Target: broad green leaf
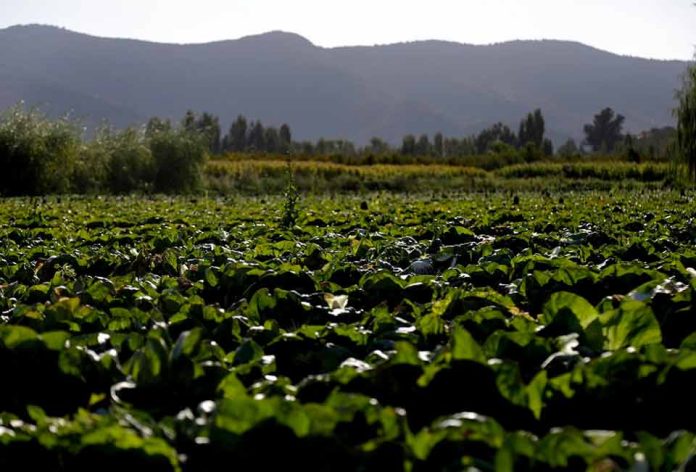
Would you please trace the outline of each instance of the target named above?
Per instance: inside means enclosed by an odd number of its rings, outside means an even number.
[[[452,354],[452,358],[456,360],[472,360],[477,362],[486,363],[486,358],[480,346],[467,330],[459,326],[455,326],[450,337],[450,349]]]
[[[250,318],[254,319],[256,321],[261,321],[265,312],[269,310],[273,310],[276,306],[277,303],[275,298],[268,289],[264,288],[254,293],[249,303],[247,312]]]
[[[183,356],[187,357],[191,356],[201,343],[203,336],[203,331],[200,327],[195,329],[181,333],[172,350],[170,357],[173,362]]]
[[[52,331],[50,332],[45,332],[40,335],[40,339],[42,340],[48,349],[55,350],[57,351],[66,348],[66,343],[70,338],[70,334],[66,332],[62,331]]]
[[[543,406],[544,394],[548,380],[547,371],[542,371],[536,375],[530,384],[526,388],[528,399],[528,404],[530,409],[536,418],[540,418]]]
[[[413,345],[405,341],[400,341],[395,344],[395,352],[394,356],[390,359],[390,363],[395,364],[405,364],[420,365],[421,363],[419,356],[418,351]]]
[[[631,346],[636,347],[662,342],[662,337],[659,324],[650,307],[641,302],[630,300],[623,302],[619,308],[602,315],[601,320],[604,329],[605,339],[605,348],[609,350],[617,350]]]
[[[552,295],[544,306],[541,319],[545,324],[549,324],[553,322],[555,318],[564,314],[571,314],[579,321],[581,328],[587,328],[598,316],[596,309],[585,299],[572,293],[566,292],[557,292]]]
[[[7,349],[13,349],[23,343],[36,340],[38,336],[36,332],[29,328],[21,326],[0,326],[0,341]]]
[[[235,374],[228,374],[220,383],[217,388],[218,393],[220,393],[224,398],[233,399],[240,397],[247,397],[247,390],[243,383],[239,380]]]
[[[262,358],[264,354],[263,350],[254,340],[245,340],[235,352],[233,363],[236,366],[250,363],[258,360]]]

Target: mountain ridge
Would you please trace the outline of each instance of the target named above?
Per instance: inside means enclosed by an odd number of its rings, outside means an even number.
[[[547,38],[535,39],[517,39],[485,43],[471,43],[440,39],[408,40],[385,43],[377,43],[370,45],[358,45],[322,46],[314,43],[308,38],[298,33],[279,29],[232,38],[198,42],[179,43],[158,41],[136,38],[109,36],[103,36],[81,32],[55,25],[36,23],[11,25],[0,29],[0,33],[28,29],[55,31],[97,39],[130,41],[157,45],[198,46],[224,43],[270,37],[279,37],[294,38],[320,49],[331,50],[351,48],[367,48],[401,46],[430,43],[457,46],[465,46],[474,48],[481,47],[490,47],[520,44],[535,44],[552,43],[579,46],[595,51],[623,58],[637,59],[655,62],[673,62],[680,63],[691,62],[678,59],[667,59],[621,54],[573,40]]]
[[[207,43],[175,44],[128,39],[101,38],[52,26],[28,25],[0,29],[0,83],[5,82],[0,93],[0,109],[22,100],[30,104],[42,103],[52,115],[72,109],[91,124],[107,119],[119,127],[137,123],[155,115],[179,119],[187,109],[216,113],[225,127],[239,114],[271,124],[289,123],[298,139],[343,138],[362,143],[377,135],[395,143],[405,134],[443,132],[448,135],[468,135],[499,120],[515,128],[524,114],[538,107],[543,109],[551,136],[558,142],[569,137],[580,138],[583,124],[591,121],[593,114],[608,105],[627,117],[627,127],[635,132],[672,123],[673,92],[679,85],[686,61],[645,59],[619,55],[572,41],[542,40],[520,40],[489,45],[475,45],[435,40],[396,43],[388,45],[324,48],[295,33],[278,31]]]

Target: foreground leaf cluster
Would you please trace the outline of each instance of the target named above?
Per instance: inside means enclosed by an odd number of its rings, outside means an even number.
[[[159,470],[211,470],[228,463],[242,469],[280,467],[310,470],[536,470],[540,469],[617,470],[671,470],[692,465],[696,444],[693,393],[696,383],[696,234],[692,196],[666,192],[649,193],[488,196],[409,198],[373,194],[367,202],[356,198],[305,200],[295,227],[282,226],[282,206],[275,200],[88,199],[10,200],[0,203],[0,377],[0,468],[48,470],[138,469]]]

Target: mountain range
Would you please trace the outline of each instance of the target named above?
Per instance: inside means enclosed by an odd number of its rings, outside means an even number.
[[[22,101],[41,107],[54,116],[71,111],[90,126],[105,120],[118,127],[143,123],[152,116],[180,119],[188,109],[216,114],[226,128],[239,113],[268,125],[290,124],[295,139],[342,138],[365,144],[374,135],[398,143],[403,135],[442,132],[448,136],[470,135],[500,120],[516,129],[523,115],[540,107],[546,119],[548,133],[557,143],[570,137],[581,138],[583,125],[605,106],[626,116],[626,129],[635,132],[673,124],[674,93],[688,64],[681,61],[661,61],[615,55],[578,43],[554,40],[509,42],[483,46],[440,41],[423,41],[375,46],[321,48],[295,33],[275,32],[214,43],[181,45],[95,37],[51,26],[31,25],[0,29],[0,110]]]

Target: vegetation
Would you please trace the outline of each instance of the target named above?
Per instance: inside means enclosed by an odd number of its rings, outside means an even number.
[[[678,121],[677,134],[677,149],[678,157],[686,164],[688,171],[688,175],[691,180],[696,180],[696,66],[692,66],[687,73],[682,90],[678,93],[679,105],[675,113]]]
[[[0,158],[5,170],[0,179],[0,193],[5,196],[60,194],[189,194],[211,191],[215,193],[280,194],[285,190],[284,162],[290,160],[295,166],[298,191],[314,193],[361,192],[384,190],[412,193],[439,191],[469,191],[550,189],[632,187],[641,183],[672,185],[675,180],[663,162],[678,136],[672,128],[651,130],[614,145],[614,154],[585,154],[571,141],[560,147],[556,155],[545,136],[545,121],[539,109],[521,121],[518,135],[500,122],[472,138],[450,138],[438,133],[432,139],[427,135],[405,137],[401,150],[395,150],[377,137],[366,147],[358,150],[351,142],[339,140],[320,140],[315,143],[293,143],[290,128],[285,124],[278,130],[238,117],[226,135],[220,138],[219,121],[213,114],[188,112],[179,125],[154,117],[143,128],[119,130],[103,127],[89,140],[75,120],[66,119],[51,120],[35,111],[16,107],[0,117]],[[649,164],[631,168],[630,164]]]
[[[62,193],[70,191],[72,173],[81,149],[81,142],[79,138],[79,131],[72,122],[66,119],[50,120],[35,111],[25,112],[21,107],[14,107],[5,112],[0,123],[0,187],[4,195],[16,195]]]
[[[94,180],[86,184],[80,179],[76,182],[76,187],[83,188],[88,191],[99,191],[103,183],[111,193],[122,194],[133,192],[143,192],[151,190],[156,169],[151,150],[141,133],[133,129],[128,129],[120,132],[106,128],[99,131],[97,138],[90,147],[82,167],[85,175]],[[149,133],[155,133],[152,128]]]
[[[35,110],[27,110],[19,106],[7,111],[0,119],[0,163],[4,171],[0,174],[0,194],[5,196],[77,193],[111,193],[122,194],[135,192],[194,193],[203,187],[202,173],[207,156],[206,149],[209,142],[205,133],[185,126],[173,126],[169,121],[151,120],[143,130],[129,129],[117,131],[107,127],[97,131],[95,139],[84,140],[83,131],[76,122],[67,118],[54,120],[46,117]]]
[[[203,184],[201,170],[206,159],[205,148],[205,136],[186,130],[178,130],[171,129],[154,133],[148,138],[150,149],[156,170],[154,178],[154,190],[161,193],[194,193],[202,189]]]
[[[298,205],[299,195],[295,182],[293,171],[290,162],[287,163],[286,178],[286,187],[284,192],[283,215],[281,222],[282,227],[286,229],[292,228],[297,222],[299,215]]]
[[[610,108],[606,108],[595,116],[592,124],[585,125],[584,130],[586,137],[585,143],[589,145],[594,151],[613,152],[616,147],[623,139],[622,128],[625,117],[619,114],[615,116],[615,112]]]
[[[644,191],[615,193],[535,193],[413,197],[373,194],[361,197],[304,199],[294,226],[283,225],[283,197],[216,199],[73,198],[7,199],[0,202],[0,313],[0,368],[6,387],[0,390],[0,470],[112,470],[203,471],[228,463],[241,470],[465,470],[689,470],[696,442],[693,391],[696,386],[696,252],[694,248],[694,193]]]
[[[399,192],[417,193],[439,191],[443,192],[460,191],[473,191],[493,188],[493,176],[480,169],[460,166],[434,165],[386,165],[356,166],[306,160],[292,162],[293,185],[300,191],[306,193],[349,193],[377,191],[381,190]],[[220,195],[239,194],[265,195],[272,194],[280,195],[287,192],[287,161],[275,160],[243,159],[245,160],[213,160],[206,167],[205,174],[209,191]]]
[[[378,164],[367,166],[349,165],[308,160],[293,162],[294,181],[298,190],[304,193],[346,193],[382,191],[416,194],[439,192],[475,192],[497,190],[567,190],[574,189],[587,191],[613,188],[662,187],[671,184],[671,168],[668,163],[652,162],[637,164],[614,158],[610,160],[596,160],[587,162],[583,159],[512,164],[488,171],[475,167],[459,165],[414,164],[410,165],[390,165]],[[213,160],[206,166],[205,175],[209,191],[219,195],[242,194],[252,195],[283,194],[286,188],[286,162],[281,160],[255,159],[233,159],[229,160]]]
[[[290,128],[287,124],[283,124],[279,130],[273,127],[266,127],[259,121],[248,123],[246,118],[241,115],[232,123],[228,133],[222,139],[220,146],[221,150],[225,152],[235,152],[239,153],[244,152],[285,154],[289,152],[292,146],[292,136]]]

